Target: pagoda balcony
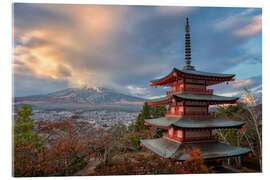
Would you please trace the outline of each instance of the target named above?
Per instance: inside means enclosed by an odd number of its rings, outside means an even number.
[[[181,112],[175,113],[168,112],[165,112],[165,116],[170,117],[179,117],[185,115]]]
[[[175,142],[180,143],[183,141],[183,138],[180,138],[174,135],[172,136],[170,136],[168,132],[164,132],[166,133],[162,133],[164,139],[165,138],[169,140],[171,140]]]
[[[202,137],[188,137],[180,138],[175,135],[170,136],[168,132],[164,132],[166,133],[162,133],[164,139],[165,138],[171,140],[175,142],[176,142],[180,143],[184,141],[185,142],[201,141],[218,141],[218,136],[214,136]]]
[[[213,140],[217,141],[218,140],[218,136],[210,136],[206,137],[185,137],[184,140],[186,142],[201,141],[206,141]]]
[[[213,89],[202,89],[188,88],[184,88],[186,89],[175,90],[167,91],[166,94],[168,96],[176,94],[179,94],[184,92],[193,93],[198,93],[209,94],[213,94]]]
[[[215,118],[215,112],[210,112],[212,113],[204,112],[206,113],[202,112],[188,112],[182,113],[184,112],[173,113],[169,112],[165,112],[165,116],[169,117],[173,117],[188,116],[214,116]]]

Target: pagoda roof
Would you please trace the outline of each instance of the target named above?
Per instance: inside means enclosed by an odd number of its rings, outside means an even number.
[[[170,101],[174,96],[177,99],[183,100],[200,101],[217,102],[233,102],[238,100],[240,98],[236,97],[231,97],[221,96],[210,94],[205,94],[181,93],[182,94],[172,95],[171,95],[159,98],[153,99],[148,100],[148,102],[153,103],[165,102]]]
[[[160,117],[162,118],[150,119],[145,119],[145,122],[150,124],[151,125],[152,125],[160,127],[169,127],[174,123],[178,121],[179,121],[180,118],[178,117],[179,118],[175,117]]]
[[[224,78],[229,79],[234,77],[236,75],[234,74],[227,74],[217,73],[205,72],[193,70],[182,70],[175,68],[173,68],[173,70],[168,75],[158,79],[152,80],[150,82],[154,83],[164,79],[168,77],[174,72],[178,72],[178,73],[190,75],[195,76],[207,77],[216,78]]]
[[[146,102],[158,102],[167,101],[171,99],[173,97],[171,96],[166,96],[164,97],[152,99],[150,99]]]
[[[245,122],[238,121],[228,120],[223,119],[212,116],[183,116],[179,117],[165,117],[154,119],[146,119],[145,122],[150,124],[151,125],[159,127],[168,127],[173,126],[181,128],[204,129],[203,128],[207,129],[208,128],[239,128],[245,124]]]
[[[181,99],[186,100],[204,101],[220,101],[224,102],[225,100],[225,102],[230,101],[235,101],[239,99],[238,97],[231,97],[221,96],[210,94],[202,94],[184,93],[180,93],[182,94],[172,95],[174,96]]]
[[[198,76],[210,77],[225,78],[231,78],[235,76],[235,74],[227,74],[217,73],[205,72],[193,70],[180,70],[175,68],[176,70],[177,71],[182,73],[185,74],[193,75]]]
[[[147,139],[141,140],[141,142],[144,146],[160,156],[164,158],[173,158],[179,153],[185,150],[185,151],[186,152],[176,159],[183,162],[185,160],[191,157],[188,155],[190,154],[186,153],[188,149],[196,148],[200,149],[201,152],[204,159],[210,159],[221,158],[238,156],[247,154],[251,152],[252,151],[248,148],[237,147],[222,143],[216,141],[212,141],[190,142],[186,142],[182,143],[182,144],[171,141],[164,138],[160,138],[156,139]]]

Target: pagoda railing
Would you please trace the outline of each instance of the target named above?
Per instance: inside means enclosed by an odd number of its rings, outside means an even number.
[[[197,93],[195,92],[208,94],[213,94],[213,89],[201,89],[189,88],[185,88],[184,91],[187,92],[193,92]]]
[[[187,116],[215,116],[215,113],[214,112],[210,113],[206,112],[184,112],[186,113],[181,112],[173,113],[169,112],[165,112],[165,115],[169,117],[175,117],[175,116],[177,117],[186,115]]]
[[[165,112],[165,115],[169,117],[180,116],[182,116],[184,114],[180,112],[178,113]]]
[[[212,94],[213,94],[213,89],[200,89],[190,88],[187,88],[183,89],[175,90],[167,91],[166,93],[167,97],[169,95],[178,94],[184,92],[197,93]]]
[[[216,136],[209,136],[207,137],[185,137],[184,140],[186,142],[198,141],[209,140],[218,140],[218,137]]]
[[[180,138],[175,135],[170,136],[168,132],[164,132],[166,133],[163,133],[163,137],[167,139],[169,139],[179,142],[186,141],[184,142],[200,141],[216,140],[218,140],[218,136],[214,136],[202,137],[184,137],[184,139],[182,138]]]
[[[218,136],[214,136],[200,137],[184,137],[184,140],[182,137],[180,138],[175,135],[175,134],[171,136],[170,136],[168,132],[164,132],[166,133],[162,133],[163,137],[167,139],[172,140],[176,142],[180,142],[185,141],[185,142],[200,141],[206,141],[213,140],[217,141],[218,140]]]
[[[175,135],[171,136],[170,136],[168,132],[164,132],[166,133],[162,133],[162,134],[164,138],[172,140],[176,142],[182,142],[183,140],[183,138],[180,138]]]

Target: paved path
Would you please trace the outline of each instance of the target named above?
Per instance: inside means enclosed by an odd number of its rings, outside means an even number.
[[[85,167],[74,174],[74,176],[88,176],[94,173],[94,170],[96,166],[100,161],[98,160],[93,159],[95,158],[91,158],[88,163]]]

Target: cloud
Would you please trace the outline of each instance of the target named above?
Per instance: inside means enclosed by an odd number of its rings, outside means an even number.
[[[160,7],[156,7],[155,9],[158,13],[163,14],[167,16],[168,15],[184,15],[188,14],[193,11],[197,9],[194,7],[187,7],[171,6],[158,6]]]
[[[244,79],[240,79],[233,82],[225,83],[220,84],[212,86],[211,89],[213,88],[214,89],[214,93],[218,95],[229,96],[233,96],[240,97],[245,93],[244,88],[247,88],[251,91],[258,94],[255,95],[261,95],[262,83],[262,76],[255,76],[253,77],[252,77]]]
[[[185,16],[190,16],[192,43],[192,62],[198,70],[213,72],[222,72],[231,67],[242,63],[245,58],[241,46],[247,42],[247,36],[239,37],[231,33],[230,28],[234,31],[240,28],[232,26],[236,23],[224,23],[223,27],[230,27],[225,31],[214,29],[212,24],[205,21],[222,20],[232,14],[230,8],[209,8],[175,7],[139,6],[79,5],[25,4],[14,4],[14,44],[13,65],[15,78],[27,77],[28,82],[33,77],[33,83],[27,83],[28,87],[15,84],[15,88],[22,88],[30,90],[39,80],[54,84],[72,87],[82,86],[93,87],[105,87],[144,97],[157,96],[164,94],[165,90],[160,88],[149,88],[149,81],[159,76],[168,74],[173,67],[181,68],[184,63],[184,34]],[[239,21],[243,27],[251,23],[243,13]],[[254,10],[244,11],[249,16]],[[238,8],[236,12],[244,12]]]
[[[107,59],[102,60],[100,56],[105,54],[109,48],[105,45],[112,35],[113,30],[117,28],[118,20],[116,19],[117,13],[113,13],[109,6],[65,5],[61,6],[55,5],[39,5],[32,8],[38,8],[45,12],[44,17],[49,16],[45,21],[37,21],[36,19],[26,26],[21,26],[17,23],[23,20],[24,16],[15,16],[14,39],[18,42],[14,48],[14,73],[31,75],[38,77],[59,80],[67,80],[71,86],[75,86],[85,84],[96,86],[97,79],[103,79],[106,84],[106,78],[102,78],[103,75],[98,76],[105,73],[96,72],[98,66],[103,66]],[[59,22],[50,16],[50,13],[56,14],[58,21],[60,17],[64,17]],[[15,4],[15,12],[20,10],[20,3],[17,8]],[[28,17],[30,21],[33,17]]]
[[[231,31],[234,35],[242,37],[251,36],[261,32],[262,28],[261,24],[262,18],[262,16],[260,15],[252,16],[251,14],[257,9],[252,8],[244,10],[240,13],[238,13],[228,16],[224,18],[218,19],[214,25],[215,29],[219,31],[227,31],[227,30]]]
[[[262,28],[262,23],[261,25],[262,20],[262,17],[263,16],[260,15],[252,17],[250,24],[248,24],[245,26],[235,31],[235,34],[239,36],[250,36],[258,33],[261,32]]]
[[[248,80],[239,80],[235,81],[235,82],[232,86],[233,88],[237,88],[242,87],[253,84],[255,82],[251,79],[246,79]]]
[[[128,88],[126,89],[128,89],[130,94],[135,95],[145,95],[147,93],[147,89],[146,88],[136,87],[135,87],[131,85],[130,85],[126,87]]]
[[[159,7],[141,10],[139,7],[121,6],[83,5],[75,5],[15,4],[14,11],[14,37],[15,41],[14,52],[14,74],[19,75],[32,75],[37,77],[58,80],[66,80],[70,86],[79,86],[98,87],[125,88],[129,82],[136,84],[142,81],[146,75],[154,76],[158,73],[163,72],[169,68],[166,62],[162,63],[157,63],[163,60],[162,57],[157,54],[153,56],[151,48],[159,49],[153,40],[148,38],[147,32],[143,32],[147,28],[140,23],[149,24],[148,20],[156,19],[160,16],[165,16],[173,12],[185,14],[193,9],[189,7]],[[153,38],[160,37],[160,34],[154,34],[151,29],[149,32]],[[26,11],[32,12],[32,16],[24,12]],[[127,74],[133,78],[127,78]],[[135,89],[138,93],[139,89]]]

